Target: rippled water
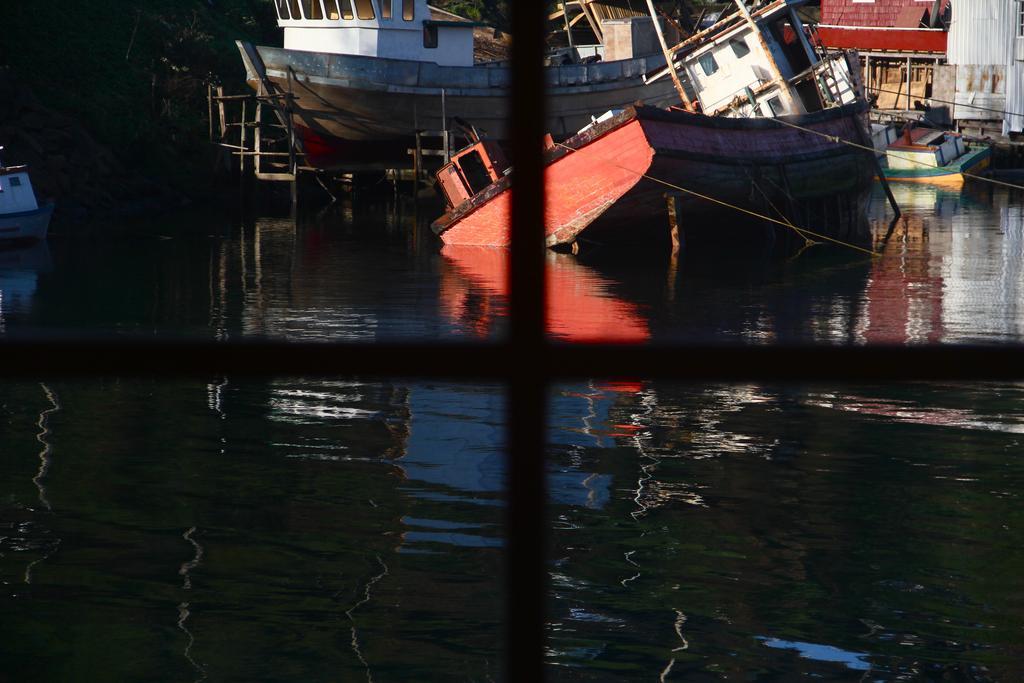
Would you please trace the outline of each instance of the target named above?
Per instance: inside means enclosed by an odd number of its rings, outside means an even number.
[[[504,397],[500,386],[416,381],[369,382],[352,379],[210,377],[204,381],[42,380],[0,385],[0,681],[111,680],[498,680],[501,670]],[[909,384],[882,386],[687,385],[595,382],[552,386],[550,410],[551,581],[548,672],[557,681],[757,680],[1019,680],[1024,678],[1024,604],[1017,588],[1023,564],[1024,385]],[[500,338],[508,306],[503,253],[441,249],[426,233],[411,231],[412,207],[355,205],[300,219],[203,214],[118,226],[112,233],[57,234],[46,248],[0,252],[0,323],[5,336],[151,334],[222,339],[264,335],[300,340]],[[559,340],[815,341],[832,343],[1021,342],[1024,242],[1019,196],[897,188],[907,217],[890,234],[880,194],[868,208],[879,260],[815,246],[793,259],[695,251],[675,263],[656,254],[641,262],[550,256],[549,328]]]
[[[59,234],[35,250],[0,251],[0,324],[7,334],[159,334],[224,338],[258,334],[299,339],[446,339],[502,336],[507,312],[506,252],[484,249],[443,249],[424,226],[433,213],[404,206],[355,204],[300,217],[240,217],[228,214],[176,215],[82,236]],[[880,191],[871,196],[867,213],[879,259],[835,246],[812,246],[793,258],[772,257],[738,244],[735,250],[696,251],[673,263],[666,254],[652,253],[626,259],[600,252],[582,259],[550,254],[550,333],[568,342],[604,338],[627,342],[648,340],[860,343],[984,342],[1019,341],[1024,335],[1024,198],[1006,191],[970,186],[961,194],[926,186],[898,185],[894,188],[905,214],[889,235],[889,210]]]

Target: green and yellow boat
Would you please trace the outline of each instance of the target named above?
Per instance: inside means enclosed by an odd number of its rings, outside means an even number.
[[[903,135],[886,148],[882,166],[886,179],[890,181],[928,183],[952,187],[960,187],[968,176],[980,174],[990,166],[992,154],[991,146],[966,143],[961,135],[947,131],[911,127],[909,124]]]

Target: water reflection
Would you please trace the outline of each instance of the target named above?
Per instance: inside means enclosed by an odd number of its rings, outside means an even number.
[[[345,680],[494,680],[500,669],[505,400],[497,385],[353,378],[275,378],[259,381],[215,377],[193,382],[99,381],[4,385],[0,405],[4,455],[0,462],[1,679],[60,678],[69,669],[97,679],[317,680],[326,670]],[[1024,387],[986,384],[823,387],[740,385],[691,387],[658,383],[593,381],[554,387],[549,400],[551,567],[550,671],[552,680],[673,680],[803,674],[823,677],[1021,679],[1019,637],[1024,611],[1014,580],[1024,564],[1019,520]],[[75,329],[202,335],[219,339],[262,334],[296,340],[500,337],[507,312],[505,252],[443,250],[393,234],[351,234],[360,217],[343,214],[295,221],[274,219],[132,235],[132,241],[54,242],[54,268],[14,266],[3,296],[7,333]],[[550,256],[549,327],[560,341],[811,341],[852,343],[983,340],[1020,341],[1021,217],[1011,194],[904,189],[907,219],[895,227],[879,260],[813,247],[793,261],[749,258],[637,262]],[[889,227],[875,202],[872,227],[880,243]]]
[[[222,339],[258,336],[292,339],[362,341],[502,338],[507,328],[507,251],[443,248],[415,226],[414,216],[388,204],[357,209],[350,205],[297,219],[204,215],[163,225],[157,222],[88,239],[69,235],[53,243],[53,268],[46,267],[46,258],[23,259],[0,268],[1,319],[8,334],[137,333]],[[841,344],[1019,341],[1024,335],[1020,303],[1024,294],[1024,205],[1015,193],[967,185],[961,193],[916,184],[894,187],[905,216],[893,226],[882,192],[876,189],[867,212],[879,259],[833,245],[814,245],[787,259],[733,245],[721,250],[685,251],[676,261],[663,254],[584,253],[580,256],[548,254],[548,327],[553,338],[562,341],[757,343],[802,342]]]
[[[906,215],[896,223],[885,245],[884,254],[873,266],[865,290],[858,340],[866,342],[910,343],[935,342],[986,342],[1022,338],[1024,322],[1019,310],[1024,296],[1024,219],[1018,197],[1004,192],[985,192],[970,184],[960,193],[930,186],[894,186],[894,191]],[[882,234],[882,221],[876,218],[876,235]]]
[[[547,287],[547,321],[549,333],[560,341],[583,343],[599,341],[613,343],[636,343],[646,341],[650,335],[645,317],[639,307],[616,296],[612,291],[612,283],[570,255],[549,252],[546,259]],[[473,336],[487,337],[492,336],[497,320],[505,316],[507,312],[509,252],[503,249],[447,245],[441,251],[447,266],[442,270],[440,299],[444,313]]]
[[[268,381],[61,383],[48,389],[61,400],[59,413],[35,385],[3,385],[2,410],[9,430],[0,480],[0,600],[4,605],[0,677],[28,678],[20,662],[37,662],[45,649],[47,665],[33,664],[33,677],[55,677],[57,669],[81,671],[80,680],[161,678],[171,672],[181,679],[315,680],[327,669],[346,680],[423,680],[439,675],[496,680],[500,668],[503,404],[496,386],[311,380],[296,379]],[[39,479],[38,434],[62,459]],[[49,628],[60,623],[64,647],[29,635]],[[42,482],[55,511],[32,509]],[[13,583],[32,562],[30,594]],[[130,645],[131,658],[123,647],[85,647],[94,642]],[[50,556],[49,538],[66,539]]]
[[[1014,678],[1018,661],[1014,636],[1002,629],[1024,625],[1024,604],[1011,595],[1013,582],[984,579],[986,562],[1018,562],[1020,553],[998,560],[1020,534],[1007,520],[1015,504],[997,482],[1003,475],[1024,482],[1022,463],[1010,453],[1020,448],[1019,432],[1024,425],[1024,385],[861,387],[841,393],[794,387],[722,386],[702,389],[651,383],[635,392],[606,397],[607,423],[633,425],[609,444],[557,445],[576,432],[565,414],[553,426],[552,462],[610,476],[611,497],[599,512],[578,503],[557,503],[553,512],[556,553],[550,638],[556,680],[651,680],[685,680],[770,670],[841,679],[843,669],[878,680],[951,676],[971,680]]]
[[[40,273],[48,272],[52,267],[50,252],[46,241],[28,247],[10,248],[0,248],[0,333],[6,332],[6,318],[12,314],[24,314],[30,310],[36,293]]]

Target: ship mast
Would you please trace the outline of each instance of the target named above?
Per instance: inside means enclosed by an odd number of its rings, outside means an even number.
[[[687,95],[677,72],[674,60],[674,56],[668,46],[661,28],[658,16],[652,0],[646,0],[653,23],[654,28],[667,63],[668,69],[680,98],[686,110],[693,112],[694,106]]]

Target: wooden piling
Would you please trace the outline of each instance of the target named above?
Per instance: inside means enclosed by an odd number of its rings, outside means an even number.
[[[671,252],[673,257],[677,256],[682,248],[685,246],[685,233],[681,225],[682,213],[682,199],[680,193],[665,193],[670,230]]]
[[[207,88],[208,106],[208,126],[209,130],[208,134],[209,138],[209,142],[214,143],[213,113],[213,88],[212,84],[208,84]]]
[[[244,180],[247,166],[246,159],[247,143],[247,101],[243,100],[241,104],[240,144],[243,154],[239,154],[239,171],[240,177]]]
[[[288,74],[288,90],[286,100],[285,113],[289,151],[289,171],[292,175],[291,186],[291,199],[293,208],[297,205],[298,197],[298,191],[297,187],[298,179],[298,172],[296,154],[296,143],[293,118],[293,113],[294,99],[292,81],[293,76],[290,68]]]
[[[422,132],[417,130],[415,137],[414,170],[414,191],[418,193],[422,180],[422,159],[423,155],[422,144]]]
[[[262,103],[257,101],[255,111],[254,148],[254,171],[257,178],[262,171],[261,157],[262,155],[262,131],[261,127],[262,117]]]

